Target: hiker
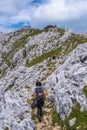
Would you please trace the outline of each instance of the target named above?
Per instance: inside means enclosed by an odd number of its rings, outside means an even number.
[[[41,122],[41,118],[43,115],[42,108],[44,104],[45,98],[44,90],[40,81],[38,79],[36,83],[35,94],[34,95],[37,100],[37,117],[39,121],[40,122]]]
[[[55,60],[57,56],[55,54],[54,56],[53,54],[52,59]]]

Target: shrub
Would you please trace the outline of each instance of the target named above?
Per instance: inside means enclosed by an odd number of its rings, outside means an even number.
[[[85,92],[86,98],[87,96],[87,86],[84,86],[83,89],[84,94]]]

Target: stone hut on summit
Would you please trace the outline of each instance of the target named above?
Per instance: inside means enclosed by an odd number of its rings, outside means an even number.
[[[46,30],[51,30],[52,31],[56,29],[57,28],[56,24],[55,26],[51,25],[49,25],[43,28]]]

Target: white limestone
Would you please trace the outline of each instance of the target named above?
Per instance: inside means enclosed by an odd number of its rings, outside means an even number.
[[[13,54],[12,58],[9,58],[10,62],[12,63],[10,67],[9,67],[5,60],[3,63],[3,56],[9,53],[12,49],[14,43],[23,36],[31,32],[28,28],[25,28],[24,31],[18,31],[7,34],[0,34],[0,48],[0,65],[1,63],[0,69],[2,73],[0,75],[0,130],[4,130],[6,127],[10,130],[34,130],[34,124],[32,120],[31,121],[31,116],[32,112],[29,104],[26,103],[27,98],[32,98],[32,95],[34,91],[35,85],[36,80],[39,78],[44,79],[42,78],[46,77],[49,71],[49,67],[47,66],[48,62],[51,58],[43,61],[43,62],[35,65],[31,67],[27,67],[25,66],[27,58],[29,61],[31,60],[37,56],[39,56],[45,53],[49,50],[50,51],[55,48],[58,47],[62,47],[62,50],[66,49],[66,47],[62,46],[62,42],[66,41],[71,34],[72,34],[71,31],[65,31],[64,35],[61,38],[57,31],[53,31],[43,32],[42,33],[35,36],[31,36],[27,38],[26,43],[23,48],[19,49]],[[86,84],[87,86],[87,43],[86,43],[82,45],[79,45],[76,49],[63,59],[58,59],[56,64],[55,67],[56,70],[47,78],[45,82],[45,86],[48,90],[49,94],[49,98],[53,101],[56,107],[56,110],[59,114],[61,119],[63,120],[69,115],[72,110],[72,106],[75,105],[76,102],[80,104],[81,109],[80,110],[82,111],[86,109],[87,111],[87,101],[82,89]],[[24,49],[26,52],[26,56],[24,60],[23,56],[23,53]],[[5,71],[4,75],[2,75],[4,70]],[[6,44],[3,42],[6,41]],[[61,56],[64,53],[62,52]],[[58,77],[58,82],[57,80]]]
[[[63,65],[58,66],[57,70],[47,79],[47,84],[53,88],[52,96],[55,102],[57,112],[58,112],[62,120],[63,120],[70,114],[72,107],[74,103],[73,101],[75,101],[80,104],[80,107],[85,110],[87,110],[87,100],[83,92],[82,91],[82,87],[83,89],[84,85],[87,85],[87,58],[86,60],[87,52],[87,43],[80,45],[72,52],[68,55]],[[59,81],[59,82],[55,84],[54,75],[58,77]],[[83,58],[81,61],[82,56]],[[84,54],[85,58],[83,56]],[[50,92],[51,94],[51,91]]]

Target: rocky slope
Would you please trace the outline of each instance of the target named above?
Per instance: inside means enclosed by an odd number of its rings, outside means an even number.
[[[32,130],[35,128],[35,124],[32,120],[32,112],[30,106],[30,104],[28,104],[28,99],[32,100],[32,93],[33,95],[36,80],[39,78],[44,82],[47,89],[48,89],[49,95],[49,100],[50,98],[56,107],[56,110],[60,116],[61,120],[63,120],[67,117],[68,117],[71,111],[73,106],[76,102],[80,104],[81,110],[86,110],[87,108],[87,101],[85,95],[82,90],[85,84],[86,86],[87,82],[86,80],[87,76],[87,72],[86,74],[87,66],[86,68],[87,60],[87,56],[86,52],[87,48],[87,43],[85,43],[87,40],[85,37],[79,34],[75,34],[69,30],[66,30],[55,27],[42,30],[25,27],[25,28],[6,34],[1,33],[0,36],[0,129],[3,130]],[[56,59],[51,58],[54,54],[56,55]],[[55,77],[58,77],[58,81],[57,83],[57,78]],[[79,45],[77,48],[75,46]]]
[[[50,99],[53,100],[55,103],[57,112],[59,113],[62,120],[63,120],[69,115],[72,110],[72,108],[74,104],[74,102],[78,102],[76,103],[80,104],[81,110],[87,110],[87,100],[82,90],[87,83],[87,52],[87,43],[80,45],[67,56],[63,64],[62,65],[58,65],[57,69],[52,74],[47,80],[48,87],[49,85],[50,87],[50,93],[52,98]],[[57,83],[56,81],[56,77],[58,77],[59,81]]]

